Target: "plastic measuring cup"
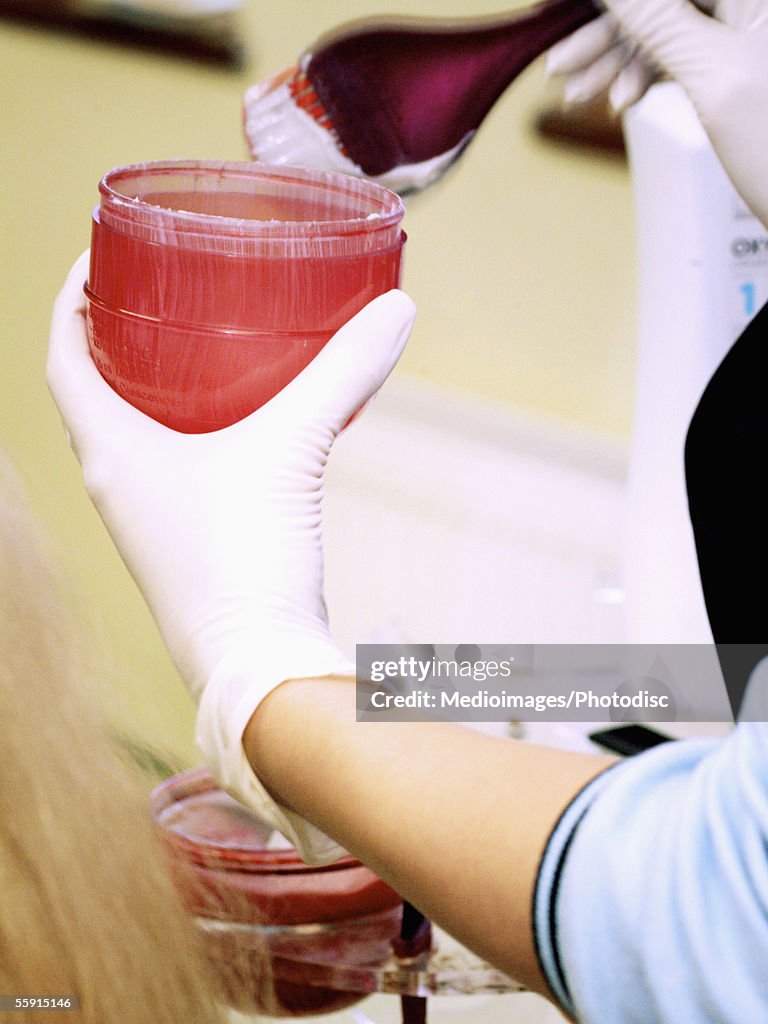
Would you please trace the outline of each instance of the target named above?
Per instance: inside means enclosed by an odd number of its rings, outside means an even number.
[[[100,182],[101,200],[93,215],[90,273],[87,286],[89,343],[95,363],[110,385],[137,408],[178,431],[203,432],[227,426],[263,405],[296,376],[346,321],[376,296],[399,285],[404,237],[400,224],[405,208],[397,195],[367,181],[321,171],[243,163],[168,161],[113,169]]]

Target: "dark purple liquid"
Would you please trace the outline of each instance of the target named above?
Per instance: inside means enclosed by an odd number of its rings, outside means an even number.
[[[401,1016],[402,1024],[426,1024],[427,1018],[427,1001],[426,997],[411,996],[401,996]]]
[[[549,0],[525,11],[483,20],[379,20],[352,27],[317,47],[305,71],[348,153],[367,175],[379,175],[396,167],[434,158],[467,141],[507,87],[539,54],[599,14],[591,0]]]
[[[402,959],[414,958],[431,949],[431,922],[408,901],[404,901],[401,921],[400,936],[391,943],[395,956]],[[404,995],[401,998],[401,1024],[427,1024],[427,997]]]

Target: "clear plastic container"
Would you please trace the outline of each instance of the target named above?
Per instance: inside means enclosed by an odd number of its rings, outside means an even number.
[[[147,414],[173,428],[191,433],[218,429],[241,419],[273,397],[311,361],[338,328],[376,296],[400,284],[404,235],[400,226],[405,207],[397,195],[369,182],[328,172],[254,164],[199,161],[171,161],[114,169],[101,180],[101,203],[94,211],[89,279],[86,287],[90,349],[100,372],[117,392]]]
[[[374,988],[370,981],[360,987],[357,972],[374,971],[391,957],[391,940],[398,935],[402,909],[401,897],[352,856],[321,868],[305,865],[293,848],[271,847],[272,830],[220,790],[205,768],[177,774],[153,790],[150,801],[152,817],[171,855],[171,864],[186,902],[200,928],[208,954],[222,981],[228,1004],[242,1012],[290,1017],[329,1013],[359,1001]],[[345,970],[355,975],[356,986],[345,988]]]

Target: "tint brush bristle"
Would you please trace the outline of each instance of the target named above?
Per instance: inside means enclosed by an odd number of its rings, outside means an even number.
[[[312,84],[304,71],[300,67],[288,83],[290,93],[297,106],[308,114],[321,126],[331,133],[334,137],[340,150],[344,153],[344,146],[335,129],[330,116],[318,97]]]

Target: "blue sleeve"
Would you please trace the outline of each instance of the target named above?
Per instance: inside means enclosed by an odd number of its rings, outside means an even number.
[[[620,764],[591,783],[565,812],[551,838],[540,869],[534,912],[540,959],[549,983],[564,1009],[585,1024],[743,1024],[768,1020],[768,724],[744,723],[725,741],[681,741],[665,745]]]

